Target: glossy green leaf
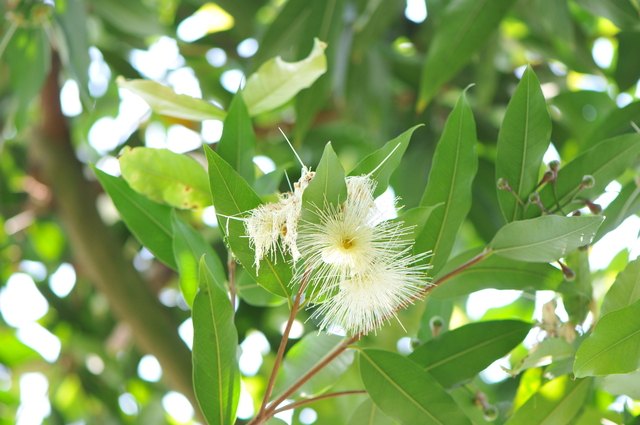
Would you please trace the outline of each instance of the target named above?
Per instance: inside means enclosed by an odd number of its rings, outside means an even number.
[[[344,170],[339,160],[332,147],[331,143],[327,143],[325,147],[323,155],[317,168],[315,176],[306,189],[303,194],[303,202],[302,219],[311,222],[317,222],[319,218],[316,212],[318,210],[326,210],[330,204],[335,207],[346,201],[347,193]]]
[[[498,137],[496,167],[496,179],[502,178],[506,180],[513,191],[525,203],[528,199],[529,194],[535,190],[538,183],[539,172],[543,157],[549,145],[551,134],[551,122],[544,97],[538,80],[533,70],[528,66],[507,108]],[[521,219],[523,215],[523,209],[513,194],[507,190],[499,190],[498,195],[501,208],[508,223]]]
[[[566,256],[575,249],[590,243],[603,219],[602,217],[583,216],[579,217],[565,217],[553,215],[548,215],[533,219],[510,223],[499,230],[491,244],[494,253],[510,259],[532,262],[550,262]]]
[[[596,15],[602,16],[612,21],[617,26],[624,29],[638,29],[640,26],[640,20],[637,8],[633,6],[631,1],[627,0],[576,0],[576,3],[583,7],[590,12]]]
[[[434,36],[429,46],[428,53],[421,74],[420,88],[417,107],[418,111],[422,111],[435,95],[441,86],[455,76],[458,72],[487,41],[513,3],[513,0],[464,0],[460,1],[450,2],[439,22]]]
[[[160,260],[177,271],[177,265],[175,261],[173,250],[173,232],[171,215],[173,211],[170,207],[156,203],[131,189],[123,179],[117,178],[103,172],[96,168],[92,167],[104,189],[109,195],[126,225],[139,241]]]
[[[226,291],[226,277],[224,269],[218,256],[213,249],[198,232],[177,215],[174,210],[172,221],[174,239],[173,240],[173,250],[176,263],[178,267],[181,292],[187,304],[191,307],[198,288],[199,264],[200,259],[204,256],[204,260],[213,279],[216,284]]]
[[[416,348],[409,358],[433,376],[443,387],[447,388],[471,379],[478,373],[483,370],[496,360],[506,355],[523,340],[531,328],[531,323],[514,320],[496,320],[469,324],[445,333],[427,342]]]
[[[225,161],[216,153],[209,148],[205,147],[208,164],[211,193],[216,212],[222,215],[218,217],[220,228],[226,235],[226,240],[230,248],[252,278],[269,291],[281,297],[288,297],[290,293],[289,283],[293,273],[280,252],[276,261],[270,258],[264,258],[261,262],[258,274],[254,265],[254,253],[249,244],[249,240],[246,236],[244,223],[240,220],[226,217],[241,217],[246,212],[260,205],[261,201],[245,180]]]
[[[235,283],[238,295],[241,299],[251,306],[264,307],[274,307],[283,304],[287,300],[270,292],[269,292],[257,283],[244,268],[237,268],[236,269]]]
[[[558,175],[556,188],[559,204],[566,213],[584,207],[584,203],[572,200],[575,198],[591,200],[592,201],[600,195],[608,184],[630,167],[640,152],[640,134],[627,134],[603,141],[584,152],[560,169]],[[540,192],[541,202],[546,208],[552,212],[558,211],[552,184],[546,184]],[[584,174],[594,176],[595,183],[593,188],[580,190]],[[530,205],[527,212],[528,217],[540,214],[540,209],[534,205]]]
[[[406,357],[387,351],[372,349],[363,349],[360,353],[360,374],[365,387],[370,396],[378,407],[388,416],[405,425],[412,425],[419,424],[430,425],[434,424],[443,425],[453,424],[460,425],[472,425],[469,420],[455,403],[451,397],[432,376]]]
[[[416,125],[403,133],[396,138],[388,142],[381,148],[362,159],[348,175],[351,176],[358,176],[371,174],[371,178],[378,182],[374,193],[374,198],[384,193],[388,186],[389,180],[392,174],[400,164],[403,155],[407,148],[413,133],[420,125]]]
[[[605,220],[598,230],[593,243],[598,241],[609,232],[616,229],[625,219],[640,211],[640,187],[633,181],[624,186],[614,201],[610,203],[608,207],[604,210],[602,214],[605,218]]]
[[[366,398],[356,409],[349,420],[348,425],[394,425],[394,421],[383,413],[373,402],[370,398]]]
[[[431,206],[441,203],[445,204],[441,207],[434,211],[430,216],[423,232],[416,241],[417,249],[421,251],[431,250],[433,254],[430,261],[433,266],[432,273],[436,274],[448,259],[456,239],[457,234],[470,209],[472,201],[472,185],[478,166],[476,147],[477,140],[475,123],[472,111],[466,99],[466,90],[458,100],[455,107],[448,118],[443,133],[435,151],[426,189],[421,201],[421,206]]]
[[[307,372],[327,354],[343,341],[342,337],[323,333],[311,332],[305,336],[288,351],[276,383],[275,394],[279,393],[290,387],[295,381]],[[354,355],[352,349],[343,353],[314,376],[300,388],[295,393],[301,397],[308,398],[324,393],[333,386],[338,379],[349,367],[353,363]]]
[[[201,209],[212,204],[207,179],[207,174],[203,167],[194,159],[186,155],[175,153],[167,149],[157,149],[141,147],[133,148],[126,147],[119,159],[122,175],[131,188],[157,202],[163,202],[182,209]]]
[[[254,116],[264,112],[272,110],[282,105],[291,99],[301,90],[311,86],[320,76],[326,72],[327,64],[324,52],[326,44],[315,38],[313,49],[308,57],[298,62],[290,63],[283,61],[279,56],[264,63],[257,71],[249,77],[242,93],[250,115]]]
[[[626,395],[635,400],[640,400],[640,385],[637,384],[640,382],[640,370],[638,370],[633,372],[625,374],[621,374],[609,375],[604,378],[603,385],[603,389],[607,392],[614,395]]]
[[[154,81],[138,79],[126,81],[124,78],[118,78],[117,81],[119,87],[127,89],[143,98],[154,112],[158,114],[194,121],[215,120],[224,120],[226,112],[214,105],[206,101],[183,94],[176,94],[172,88],[165,86]]]
[[[235,423],[237,406],[239,399],[241,383],[237,359],[238,341],[237,331],[233,321],[234,312],[227,293],[217,284],[213,275],[206,265],[205,259],[201,259],[199,265],[199,290],[195,297],[192,314],[194,331],[193,350],[194,387],[201,410],[209,423],[222,425]]]
[[[558,362],[574,358],[576,349],[563,338],[559,337],[552,337],[544,340],[525,358],[521,361],[509,372],[514,376],[525,370],[538,367],[545,366]]]
[[[564,276],[560,270],[548,264],[519,261],[492,255],[457,274],[443,284],[431,291],[431,297],[438,299],[450,298],[464,295],[487,288],[521,290],[531,289],[536,290],[556,290],[564,280]],[[480,247],[461,254],[448,262],[435,278],[436,280],[457,268],[480,253],[484,248]]]
[[[628,373],[640,368],[640,299],[625,307],[611,312],[601,317],[589,337],[583,341],[577,352],[574,370],[576,377],[580,377],[621,373]]]
[[[619,273],[614,283],[610,288],[603,301],[600,314],[603,316],[610,312],[626,307],[640,299],[640,259],[636,259],[628,264],[624,271]]]
[[[589,391],[591,380],[587,379],[572,380],[568,375],[564,375],[545,384],[520,407],[506,424],[513,425],[563,425],[569,423],[581,409]]]
[[[250,117],[242,95],[236,94],[233,99],[229,108],[222,135],[216,149],[217,154],[233,167],[235,171],[247,181],[252,186],[255,178],[255,167],[253,162],[253,158],[256,147],[256,139]]]

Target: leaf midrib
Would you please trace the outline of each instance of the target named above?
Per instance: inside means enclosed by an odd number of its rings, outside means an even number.
[[[556,240],[564,238],[573,234],[581,231],[598,223],[594,221],[582,227],[556,237],[533,243],[496,249],[493,250],[494,253],[498,253],[508,251],[512,251],[530,248],[535,246],[552,242]]]

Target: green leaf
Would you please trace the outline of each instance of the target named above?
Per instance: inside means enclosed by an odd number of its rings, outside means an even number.
[[[131,189],[124,180],[111,176],[92,166],[92,167],[104,189],[108,193],[124,222],[140,243],[149,249],[156,257],[174,270],[178,268],[174,258],[173,247],[172,209],[167,206],[158,204]]]
[[[200,259],[199,276],[200,286],[193,305],[193,319],[194,333],[193,352],[194,386],[199,405],[205,417],[209,423],[222,425],[235,423],[241,383],[237,359],[238,341],[237,331],[233,321],[234,313],[227,293],[219,285],[203,259]]]
[[[272,307],[279,306],[287,300],[268,291],[258,284],[244,268],[236,268],[236,287],[240,298],[248,304],[252,306],[263,307]]]
[[[280,393],[287,389],[299,378],[307,372],[327,354],[343,341],[343,337],[321,333],[313,332],[306,335],[288,351],[276,383],[275,394]],[[350,350],[343,353],[325,367],[294,393],[302,398],[309,398],[323,393],[333,386],[338,379],[349,367],[353,363],[354,352]]]
[[[568,375],[564,375],[553,380],[545,384],[520,407],[506,424],[513,425],[555,425],[566,424],[570,422],[580,410],[585,401],[589,391],[591,380],[587,379],[572,380]]]
[[[125,33],[140,36],[155,36],[167,34],[167,29],[158,21],[158,14],[145,3],[141,2],[124,0],[90,0],[91,8],[94,14],[102,18],[115,28]]]
[[[254,186],[255,191],[258,196],[265,196],[274,194],[278,189],[284,177],[284,170],[280,168],[268,173],[263,175],[256,179]]]
[[[610,288],[603,300],[600,314],[603,316],[610,312],[626,307],[640,299],[640,259],[636,259],[628,264],[626,268],[618,275],[614,283]]]
[[[624,92],[634,86],[640,78],[640,57],[634,53],[640,48],[640,33],[636,31],[622,31],[616,35],[618,42],[618,52],[615,70],[613,74],[614,78],[617,83],[619,92]]]
[[[174,210],[172,222],[174,238],[173,241],[173,249],[176,263],[178,267],[181,292],[187,304],[191,307],[198,288],[199,264],[200,259],[204,257],[205,263],[215,283],[226,291],[226,275],[222,264],[218,256],[211,246],[205,241],[203,237],[188,224],[177,215]]]
[[[525,358],[510,371],[506,371],[515,376],[525,370],[548,365],[569,359],[573,359],[576,349],[563,338],[557,337],[552,337],[544,340]]]
[[[513,3],[513,0],[462,0],[460,1],[450,2],[439,22],[434,36],[429,46],[428,53],[421,75],[421,79],[417,110],[422,111],[436,94],[439,87],[455,76],[458,72],[486,42]]]
[[[466,89],[458,100],[455,107],[448,118],[441,138],[436,149],[426,189],[421,201],[422,206],[434,205],[444,203],[443,207],[438,209],[432,213],[427,221],[424,232],[418,237],[416,243],[418,251],[426,251],[430,250],[434,253],[430,259],[433,268],[432,273],[437,273],[447,260],[455,242],[457,234],[470,209],[472,201],[472,185],[478,166],[476,147],[477,140],[475,123],[472,111],[466,99]]]
[[[465,387],[459,387],[452,390],[448,391],[451,396],[460,408],[470,419],[473,425],[490,425],[494,422],[489,421],[484,417],[484,413],[482,407],[478,405],[476,396]]]
[[[584,207],[584,203],[574,200],[574,198],[591,200],[592,201],[602,193],[607,185],[631,166],[640,152],[640,134],[627,134],[603,141],[584,152],[559,170],[556,187],[559,204],[563,210],[567,212]],[[541,202],[552,212],[558,211],[552,184],[547,183],[540,192]],[[595,181],[594,188],[580,190],[584,174],[594,176]],[[540,209],[535,205],[529,207],[527,214],[528,218],[540,213]]]
[[[580,250],[576,250],[570,254],[565,258],[565,265],[575,272],[575,278],[570,282],[563,283],[563,303],[566,311],[569,317],[569,321],[573,323],[580,324],[584,322],[591,308],[593,292],[591,273],[589,263],[589,254]]]
[[[496,360],[506,355],[522,341],[531,329],[531,323],[514,320],[496,320],[469,324],[445,333],[417,347],[409,358],[433,376],[443,387],[447,388],[471,379],[478,373],[483,370]]]
[[[157,202],[163,202],[182,209],[201,209],[212,204],[205,170],[196,160],[186,155],[178,154],[166,149],[157,149],[141,147],[132,148],[126,147],[119,159],[122,175],[131,188]]]
[[[610,203],[608,207],[604,210],[602,214],[605,218],[604,222],[599,228],[593,243],[597,242],[605,235],[611,231],[616,229],[625,219],[640,211],[640,187],[633,181],[624,186],[614,201]]]
[[[277,261],[270,258],[264,258],[260,264],[259,275],[254,265],[254,252],[250,246],[243,221],[227,217],[241,217],[246,212],[260,205],[261,201],[245,180],[225,161],[216,153],[209,148],[205,146],[205,152],[209,166],[209,178],[212,198],[217,213],[223,215],[218,218],[220,228],[226,235],[226,240],[233,253],[253,279],[270,292],[276,295],[287,298],[290,293],[289,283],[292,276],[292,271],[279,251]]]
[[[442,203],[437,205],[428,207],[416,207],[408,210],[398,217],[397,217],[389,221],[402,223],[404,227],[412,227],[411,232],[400,237],[399,239],[415,241],[416,237],[422,233],[427,222],[430,216],[434,210],[442,206]],[[420,253],[419,248],[414,245],[413,250],[416,254]]]
[[[538,183],[539,172],[543,157],[549,145],[551,134],[551,122],[544,97],[538,80],[533,70],[528,66],[508,106],[501,126],[497,144],[496,177],[506,179],[511,188],[523,202],[527,202],[529,194],[535,190]],[[499,190],[498,195],[502,211],[508,223],[521,219],[523,215],[522,207],[511,192],[507,190]]]
[[[588,147],[593,145],[602,140],[624,133],[634,131],[631,122],[636,122],[640,117],[640,102],[633,102],[621,108],[612,108],[601,120],[597,120],[598,125],[589,133],[583,145]]]
[[[323,155],[317,168],[315,176],[309,184],[303,194],[303,202],[302,219],[311,222],[317,222],[319,219],[316,210],[325,211],[331,203],[334,207],[346,201],[347,193],[344,170],[330,142],[326,144]]]
[[[621,29],[635,29],[637,30],[640,25],[640,20],[638,16],[638,11],[629,0],[576,0],[576,3],[595,15],[603,16],[608,19]]]
[[[384,414],[373,402],[370,398],[366,398],[356,409],[349,420],[348,425],[393,425],[394,421]]]
[[[583,216],[579,217],[565,217],[553,215],[548,215],[529,220],[519,221],[508,224],[498,231],[491,244],[494,253],[504,257],[516,260],[532,262],[550,262],[566,256],[575,249],[590,243],[603,219],[602,217]]]
[[[434,318],[442,320],[442,327],[438,330],[439,334],[442,334],[448,331],[453,311],[453,302],[449,299],[443,300],[434,298],[430,296],[425,299],[426,305],[420,320],[420,325],[417,336],[420,341],[425,342],[434,338],[433,330],[431,327],[431,322]]]
[[[61,54],[61,58],[67,69],[69,69],[78,83],[81,95],[88,93],[88,85],[89,81],[88,70],[90,63],[87,27],[87,19],[84,7],[85,3],[78,0],[67,0],[63,2],[56,3],[56,21],[60,26],[61,31],[64,36],[62,41],[65,48],[58,50],[66,51],[66,54]]]
[[[637,382],[640,382],[640,370],[639,370],[625,374],[618,374],[606,376],[603,381],[603,390],[614,395],[626,395],[635,400],[640,400],[640,387]]]
[[[610,312],[600,318],[591,334],[579,347],[574,365],[574,374],[578,377],[624,373],[628,373],[640,368],[640,299],[624,308]]]
[[[470,421],[458,407],[453,400],[434,378],[409,359],[398,354],[387,351],[372,349],[363,349],[360,353],[360,371],[362,380],[367,391],[377,406],[387,415],[405,425],[430,425],[434,424],[443,425],[453,424],[460,425],[471,425]]]
[[[451,298],[464,295],[487,288],[521,290],[531,289],[536,290],[550,290],[555,291],[564,280],[564,276],[560,270],[548,264],[527,262],[508,259],[498,256],[489,256],[489,257],[460,272],[445,283],[437,287],[432,291],[430,296],[437,299]],[[480,247],[466,252],[449,261],[435,278],[436,280],[457,268],[480,253],[484,249]]]
[[[320,76],[326,72],[327,66],[326,56],[324,54],[326,44],[315,38],[313,48],[308,57],[300,61],[292,63],[285,62],[278,56],[264,63],[257,71],[249,77],[242,93],[250,115],[254,116],[274,109],[282,105],[294,97],[300,90],[310,87]]]
[[[177,94],[171,88],[150,80],[135,79],[127,81],[122,78],[116,80],[119,87],[127,89],[143,98],[149,105],[154,112],[159,114],[193,121],[216,120],[224,120],[226,112],[214,105],[206,101],[182,94]]]
[[[255,170],[253,159],[256,147],[256,139],[248,112],[241,94],[236,94],[231,102],[225,122],[221,138],[217,146],[216,151],[218,155],[231,165],[234,169],[241,176],[252,186],[255,178]]]
[[[388,142],[381,148],[362,159],[348,175],[351,176],[358,176],[371,174],[371,178],[378,182],[374,193],[374,197],[380,196],[387,189],[391,175],[400,164],[402,158],[407,148],[413,133],[416,129],[423,125],[416,125],[403,133],[396,138]]]

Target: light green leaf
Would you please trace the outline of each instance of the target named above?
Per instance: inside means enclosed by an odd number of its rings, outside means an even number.
[[[531,323],[514,320],[496,320],[469,324],[445,333],[417,347],[409,358],[433,376],[443,387],[447,388],[471,379],[478,373],[483,370],[496,360],[506,355],[523,340],[531,328]]]
[[[430,261],[433,266],[432,273],[436,274],[448,259],[456,239],[457,234],[470,209],[472,201],[472,185],[478,166],[476,147],[477,140],[475,123],[472,111],[466,99],[466,89],[458,100],[455,107],[448,118],[441,138],[436,149],[426,189],[421,201],[422,207],[444,203],[443,207],[434,211],[430,216],[423,232],[417,239],[416,243],[418,252],[431,250],[433,254]]]
[[[443,206],[443,203],[437,205],[428,207],[416,207],[408,210],[398,217],[390,221],[402,223],[404,227],[412,227],[411,232],[405,235],[400,237],[400,239],[405,240],[415,241],[416,237],[422,233],[427,222],[430,216],[434,210]],[[414,245],[413,252],[417,254],[420,253],[419,248]]]
[[[124,78],[120,77],[116,80],[119,87],[127,89],[143,98],[155,113],[172,117],[195,121],[214,120],[224,120],[226,112],[214,105],[206,101],[183,94],[176,94],[172,88],[163,85],[151,80],[136,79],[127,81]]]
[[[162,35],[167,34],[167,28],[159,22],[157,12],[146,4],[142,2],[123,0],[90,0],[91,8],[93,13],[103,19],[118,30],[128,34],[145,37]]]
[[[638,370],[633,372],[625,374],[618,374],[606,376],[603,381],[603,389],[607,392],[614,395],[626,395],[635,400],[640,400],[640,385],[637,384],[640,382],[640,370]]]
[[[626,307],[640,299],[640,259],[636,259],[628,264],[624,271],[619,273],[614,283],[610,288],[603,301],[600,314],[603,316],[610,312]]]
[[[517,88],[508,106],[501,126],[497,144],[496,179],[505,178],[511,188],[523,202],[527,202],[529,194],[534,191],[538,183],[539,172],[543,157],[549,145],[551,134],[551,122],[544,97],[538,80],[531,67],[527,67]],[[499,190],[498,195],[501,208],[508,223],[523,218],[523,209],[511,192],[507,190]]]
[[[199,264],[200,259],[204,257],[204,261],[208,268],[215,283],[226,291],[226,277],[224,269],[218,256],[211,246],[205,241],[203,237],[174,212],[172,222],[174,238],[173,241],[173,250],[176,262],[178,266],[181,292],[187,304],[191,307],[198,288]]]
[[[275,394],[280,393],[288,388],[299,378],[307,372],[327,354],[343,341],[343,337],[321,333],[313,332],[306,335],[288,351],[276,383]],[[333,386],[338,379],[349,367],[353,361],[354,357],[353,351],[347,350],[330,363],[296,391],[296,395],[305,398],[309,398],[323,393]]]
[[[548,338],[543,341],[525,358],[509,372],[514,376],[525,370],[538,367],[545,366],[568,359],[572,359],[575,355],[575,348],[563,338],[557,337]]]
[[[590,379],[579,379],[574,381],[566,374],[547,383],[528,399],[526,403],[520,407],[506,424],[513,425],[563,425],[569,423],[580,410],[588,394],[591,382]]]
[[[525,290],[529,289],[538,290],[556,290],[564,280],[564,276],[560,270],[548,264],[527,262],[508,259],[498,256],[490,256],[480,262],[462,271],[443,284],[431,291],[431,297],[438,299],[451,298],[464,295],[487,288],[502,289]],[[466,252],[449,261],[435,278],[436,280],[457,268],[480,253],[484,247],[480,247]]]
[[[439,22],[434,36],[429,46],[424,66],[421,73],[421,79],[417,110],[422,111],[436,94],[438,89],[456,75],[459,71],[485,43],[493,32],[498,26],[503,17],[514,2],[513,0],[462,0],[450,2]]]
[[[574,365],[574,374],[578,377],[625,373],[633,372],[640,367],[640,299],[626,307],[611,312],[601,317],[591,334],[579,347]]]
[[[592,279],[589,261],[589,253],[580,250],[576,250],[565,257],[565,265],[575,272],[575,276],[573,280],[562,285],[562,289],[563,295],[562,300],[570,322],[580,324],[584,322],[591,308],[593,292]]]
[[[284,170],[280,168],[268,173],[263,175],[257,178],[255,182],[254,187],[255,191],[258,196],[265,196],[274,194],[278,189],[284,177]]]
[[[602,214],[605,218],[605,220],[598,230],[593,243],[597,242],[605,235],[616,228],[628,217],[640,211],[640,187],[633,181],[624,186],[614,201],[610,203],[608,207],[604,210]]]
[[[348,175],[351,176],[358,176],[371,174],[371,178],[378,182],[374,193],[374,197],[381,195],[388,188],[389,179],[394,171],[400,164],[403,155],[407,148],[413,133],[416,129],[423,125],[416,125],[403,133],[396,138],[388,142],[381,148],[362,159]]]
[[[253,161],[256,145],[256,139],[251,120],[241,94],[236,94],[233,99],[228,111],[221,138],[217,146],[216,151],[218,155],[231,165],[251,186],[255,178],[255,167]]]
[[[119,159],[122,176],[133,189],[154,201],[161,202],[183,209],[201,209],[212,204],[208,185],[206,171],[196,160],[186,155],[178,154],[166,149],[157,149],[141,147],[132,148],[126,147]]]
[[[363,349],[360,353],[360,371],[362,380],[367,391],[377,406],[388,416],[398,421],[404,425],[413,425],[417,424],[426,425],[446,425],[450,424],[463,425],[472,425],[469,420],[455,403],[451,397],[434,378],[409,359],[398,354],[387,351],[372,349]]]
[[[211,192],[215,209],[218,214],[219,227],[226,235],[226,241],[234,254],[254,280],[270,292],[282,297],[288,297],[290,293],[289,283],[292,276],[291,268],[287,264],[281,253],[277,253],[277,262],[270,258],[265,258],[261,261],[258,275],[254,263],[254,253],[249,244],[249,240],[246,236],[245,226],[242,220],[226,217],[235,217],[240,218],[248,211],[260,205],[261,201],[245,180],[225,161],[216,153],[209,148],[205,146],[205,152],[209,166],[209,176]]]
[[[516,260],[534,262],[552,262],[564,257],[578,247],[590,244],[603,218],[587,216],[579,217],[564,217],[553,215],[548,215],[529,220],[513,222],[500,229],[492,241],[491,245],[495,254],[508,258]]]
[[[92,166],[101,184],[112,200],[124,222],[140,243],[146,247],[160,260],[175,270],[178,270],[173,251],[173,232],[171,216],[173,210],[165,205],[158,204],[131,189],[124,180],[111,176]]]
[[[231,425],[235,422],[241,384],[237,358],[238,342],[237,331],[233,321],[234,313],[227,293],[215,281],[214,277],[207,267],[204,258],[199,262],[199,277],[200,285],[199,290],[195,297],[192,314],[194,331],[193,353],[194,387],[200,407],[207,421],[212,424]]]
[[[393,425],[394,421],[384,414],[373,402],[370,398],[366,398],[356,409],[349,420],[348,425]]]
[[[290,63],[283,61],[279,56],[264,63],[257,71],[249,77],[242,93],[250,115],[254,116],[264,112],[272,110],[282,105],[294,97],[300,90],[310,87],[316,79],[326,72],[327,64],[324,52],[326,44],[315,38],[313,49],[308,57],[298,62]]]
[[[303,194],[303,202],[302,219],[311,222],[316,222],[320,219],[317,214],[317,210],[323,211],[327,209],[330,204],[335,207],[346,201],[347,193],[344,170],[330,142],[326,144],[323,155],[317,168],[315,176],[311,181]]]

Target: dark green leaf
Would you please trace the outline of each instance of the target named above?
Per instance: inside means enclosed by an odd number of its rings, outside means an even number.
[[[368,393],[378,407],[387,415],[405,425],[412,425],[419,424],[430,425],[434,424],[441,425],[455,424],[460,425],[471,425],[471,423],[449,395],[432,376],[410,360],[398,354],[386,351],[373,349],[363,349],[360,353],[360,371],[362,380]]]
[[[66,45],[68,56],[64,55],[60,58],[66,61],[66,67],[70,70],[77,81],[80,89],[80,93],[87,93],[89,80],[88,73],[89,63],[90,65],[88,38],[86,23],[87,19],[84,7],[85,3],[77,0],[67,0],[65,1],[56,3],[56,20],[59,24],[64,35],[64,42]]]
[[[441,18],[430,46],[422,72],[419,96],[417,107],[418,111],[422,111],[436,94],[440,86],[447,82],[470,60],[474,53],[483,46],[513,3],[513,0],[463,0],[449,3]]]
[[[528,66],[508,106],[500,130],[497,147],[496,172],[497,179],[504,178],[521,201],[526,202],[530,193],[534,191],[538,183],[539,172],[543,157],[549,145],[551,134],[551,122],[544,97],[538,80],[533,70]],[[498,195],[502,211],[508,223],[521,219],[523,215],[522,207],[513,194],[507,190],[499,190]]]
[[[277,191],[284,176],[284,169],[277,169],[269,173],[263,175],[256,179],[254,186],[255,191],[258,196],[265,196],[274,194]]]
[[[331,143],[327,143],[315,175],[304,192],[303,197],[303,204],[302,219],[312,222],[317,222],[319,218],[316,212],[318,210],[326,210],[330,204],[335,207],[346,201],[347,193],[344,170],[339,160],[332,147]]]
[[[613,108],[607,115],[602,117],[602,120],[598,121],[598,125],[589,133],[586,139],[585,146],[589,147],[605,139],[618,135],[622,133],[635,132],[630,122],[637,122],[640,118],[640,102],[633,102],[621,108]]]
[[[637,9],[632,4],[629,0],[576,0],[577,3],[593,14],[602,16],[612,21],[617,26],[623,29],[638,29],[640,22]]]
[[[624,92],[634,86],[640,78],[640,57],[634,53],[640,48],[640,33],[635,31],[622,31],[616,35],[618,42],[618,50],[617,61],[614,73],[614,78],[617,82],[619,91]]]
[[[391,175],[400,164],[403,155],[406,150],[413,133],[420,125],[416,125],[396,138],[388,142],[380,149],[370,154],[358,163],[358,165],[347,175],[352,176],[358,176],[371,174],[371,178],[378,183],[374,192],[374,198],[384,193],[388,186],[389,179]]]
[[[414,241],[418,235],[422,233],[429,217],[435,209],[442,207],[443,203],[438,205],[427,207],[416,207],[408,210],[398,217],[391,220],[394,222],[402,222],[404,227],[412,227],[412,231],[406,235],[400,237],[401,239]],[[420,253],[419,248],[414,245],[414,253]]]
[[[100,17],[119,30],[129,34],[141,36],[155,36],[164,34],[168,31],[160,23],[156,13],[148,7],[146,3],[126,0],[91,0],[90,2],[93,12]]]
[[[574,374],[578,377],[624,373],[633,372],[640,367],[640,299],[624,308],[610,312],[600,318],[591,334],[579,347],[574,365]]]
[[[605,218],[604,222],[599,228],[593,243],[598,241],[609,232],[615,229],[627,218],[640,211],[640,187],[633,181],[624,186],[614,201],[604,210],[602,214]]]
[[[347,425],[393,425],[394,421],[388,417],[374,404],[370,398],[367,398],[357,407]]]
[[[579,217],[564,217],[553,215],[548,215],[529,220],[513,222],[503,227],[496,235],[491,244],[494,253],[504,257],[516,260],[534,262],[552,262],[564,257],[578,247],[590,244],[603,218],[587,216]]]
[[[626,307],[640,299],[640,259],[636,259],[628,264],[624,271],[618,274],[616,280],[607,293],[603,301],[600,314],[603,316],[610,312]]]
[[[474,323],[466,325],[443,334],[419,346],[409,357],[438,381],[443,387],[447,388],[471,379],[478,373],[483,370],[496,360],[506,355],[523,340],[531,328],[531,323],[514,320],[499,320]]]
[[[506,224],[500,206],[496,189],[495,172],[495,167],[494,163],[485,159],[480,157],[478,164],[478,171],[474,180],[472,191],[473,199],[472,206],[469,212],[468,217],[481,238],[487,243],[494,237],[498,230]]]
[[[170,207],[158,204],[139,194],[130,188],[125,181],[105,173],[93,167],[96,174],[104,189],[108,193],[122,218],[129,229],[143,245],[149,249],[157,258],[177,271],[177,265],[175,261],[173,250],[173,232],[171,216],[172,211]]]
[[[197,398],[203,413],[209,423],[223,425],[235,423],[241,383],[237,359],[238,340],[237,331],[233,321],[234,313],[226,291],[222,289],[206,266],[206,261],[202,259],[199,265],[199,276],[200,286],[193,305],[193,319],[194,333],[193,352],[194,386]]]
[[[255,174],[255,168],[253,162],[253,158],[256,146],[256,139],[250,117],[242,96],[240,92],[234,96],[228,111],[221,138],[217,146],[216,151],[220,157],[232,166],[235,171],[247,181],[249,185],[253,185]]]

